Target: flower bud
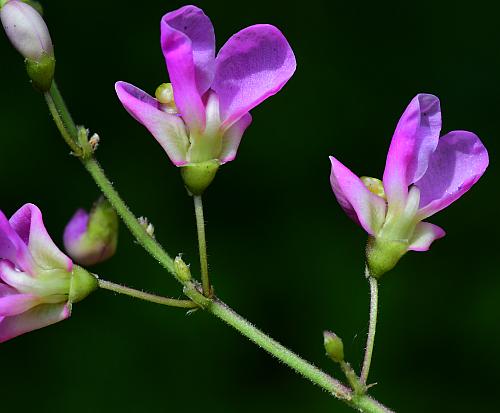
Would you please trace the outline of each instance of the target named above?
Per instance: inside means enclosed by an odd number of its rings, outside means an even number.
[[[324,345],[327,355],[335,362],[340,363],[344,361],[344,354],[343,343],[340,337],[332,332],[328,331],[324,331],[323,336],[324,334]]]
[[[31,6],[21,1],[15,0],[8,0],[2,4],[0,11],[0,17],[2,24],[9,39],[12,44],[26,60],[26,69],[36,88],[42,91],[46,91],[50,88],[54,74],[55,68],[55,63],[53,47],[48,29],[41,15]]]
[[[208,161],[190,164],[181,167],[181,175],[188,190],[192,195],[201,195],[213,180],[220,165],[219,161],[215,159]]]
[[[103,261],[111,257],[116,251],[118,235],[118,218],[116,212],[106,199],[100,198],[94,205],[89,215],[84,209],[78,209],[65,228],[63,239],[65,248],[68,254],[77,262],[83,265],[92,265]]]
[[[189,266],[183,261],[180,255],[179,255],[175,258],[174,262],[175,270],[178,277],[180,279],[183,281],[190,281],[191,279],[191,275]]]

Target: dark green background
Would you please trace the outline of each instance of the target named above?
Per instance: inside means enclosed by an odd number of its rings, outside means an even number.
[[[426,92],[440,96],[443,113],[443,132],[461,128],[477,132],[489,150],[491,165],[482,180],[458,202],[431,219],[449,233],[426,253],[409,253],[381,284],[380,317],[371,380],[379,383],[371,393],[398,412],[496,412],[500,363],[498,240],[498,169],[496,164],[500,126],[500,75],[498,9],[488,9],[486,2],[400,2],[396,4],[308,0],[304,2],[258,0],[250,2],[197,2],[213,20],[219,48],[232,33],[254,23],[274,23],[284,32],[296,54],[298,69],[286,88],[253,111],[254,121],[244,136],[237,159],[222,168],[205,197],[210,263],[213,280],[220,297],[271,335],[339,378],[341,373],[323,356],[322,329],[332,329],[343,338],[348,359],[359,368],[366,335],[368,292],[362,269],[365,234],[346,217],[330,192],[328,155],[333,154],[360,175],[381,176],[390,139],[399,116],[415,93]],[[283,366],[217,320],[201,312],[188,316],[183,312],[99,291],[75,307],[70,320],[0,345],[1,412],[175,412],[347,412],[352,411]],[[176,1],[110,2],[46,2],[45,8],[57,55],[57,79],[75,118],[102,137],[97,156],[135,214],[148,216],[155,225],[157,237],[172,255],[181,252],[198,273],[194,217],[191,204],[176,169],[152,137],[126,113],[115,96],[113,82],[124,79],[150,92],[168,79],[159,43],[159,20],[164,13],[183,5]],[[3,36],[0,42],[1,107],[1,208],[8,216],[25,202],[35,202],[43,211],[47,228],[60,245],[63,227],[76,208],[90,205],[99,194],[90,177],[69,153],[50,119],[42,98],[33,91],[24,74],[22,61]],[[118,252],[112,260],[94,269],[104,278],[167,295],[181,296],[179,286],[134,241],[122,225]]]

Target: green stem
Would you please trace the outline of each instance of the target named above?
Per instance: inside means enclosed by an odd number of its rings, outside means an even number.
[[[196,221],[197,226],[198,242],[200,263],[201,269],[201,273],[202,287],[204,295],[208,297],[211,293],[211,287],[209,279],[207,253],[205,231],[205,225],[203,207],[202,199],[201,195],[193,195],[194,202]]]
[[[370,286],[370,308],[369,325],[368,334],[362,370],[360,378],[362,384],[366,385],[371,363],[374,345],[377,321],[378,305],[378,286],[377,279],[370,276],[368,272],[367,273]]]
[[[173,260],[157,241],[147,233],[144,227],[133,214],[115,189],[107,177],[97,161],[93,158],[89,158],[81,161],[105,196],[109,201],[141,246],[149,253],[166,269],[175,276],[176,276]]]
[[[98,284],[100,288],[112,291],[121,294],[127,295],[132,297],[137,298],[150,302],[173,307],[183,308],[187,308],[189,309],[198,307],[198,305],[190,300],[182,300],[164,297],[153,294],[148,293],[128,287],[122,285],[116,284],[106,280],[98,279]]]
[[[192,282],[179,279],[176,273],[173,261],[158,242],[148,234],[126,205],[104,173],[97,161],[92,158],[82,159],[82,163],[140,244],[148,252],[166,269],[175,276],[177,280],[185,285],[184,292],[191,300],[228,324],[262,348],[286,364],[297,372],[353,407],[365,413],[389,413],[392,412],[367,395],[353,395],[351,391],[341,383],[286,348],[259,330],[220,301],[207,298],[201,293]],[[46,94],[46,99],[57,126],[65,140],[72,149],[77,138],[76,134],[69,135],[68,130],[76,130],[66,107],[62,99],[53,99],[50,94]],[[66,130],[63,119],[73,125]]]
[[[54,121],[61,135],[65,141],[71,149],[74,154],[79,154],[81,151],[76,142],[76,127],[73,122],[72,125],[75,126],[75,134],[71,134],[67,125],[63,121],[64,117],[62,113],[65,111],[65,106],[60,106],[62,101],[58,101],[57,99],[54,99],[54,90],[57,90],[57,87],[53,81],[50,91],[44,93],[44,97],[48,106]]]

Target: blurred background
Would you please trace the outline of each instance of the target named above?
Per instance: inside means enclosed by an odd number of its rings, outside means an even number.
[[[341,372],[323,355],[322,330],[331,329],[343,338],[347,358],[358,370],[365,342],[369,297],[363,270],[364,232],[346,217],[330,192],[328,155],[333,154],[360,175],[381,177],[388,146],[397,121],[412,97],[422,91],[440,96],[444,132],[460,128],[476,132],[489,150],[491,165],[479,183],[459,201],[430,220],[448,232],[425,253],[409,253],[381,283],[379,323],[370,380],[379,383],[370,393],[398,412],[493,412],[498,405],[497,373],[500,368],[500,279],[498,271],[498,137],[500,130],[500,62],[497,8],[489,10],[484,2],[375,2],[254,0],[250,3],[197,1],[214,22],[218,48],[236,31],[256,23],[273,23],[283,31],[295,51],[299,69],[285,88],[253,111],[254,122],[244,135],[237,159],[223,167],[204,198],[211,274],[219,297],[283,344],[341,379]],[[81,412],[217,411],[222,412],[351,412],[349,408],[298,376],[210,315],[160,307],[100,290],[76,306],[71,319],[0,345],[2,411]],[[176,169],[150,134],[126,113],[114,93],[114,81],[126,80],[149,92],[168,79],[159,41],[159,22],[163,14],[185,4],[177,1],[144,1],[129,7],[124,2],[87,1],[83,2],[44,2],[45,14],[55,45],[58,83],[75,119],[101,136],[98,159],[135,214],[147,216],[155,226],[157,238],[173,256],[181,251],[197,275],[199,269],[193,208]],[[0,171],[2,190],[0,207],[8,216],[27,201],[41,207],[48,230],[60,246],[65,223],[78,207],[89,207],[99,194],[89,175],[69,153],[50,118],[43,100],[29,85],[21,59],[2,34],[0,44],[2,90]],[[133,240],[123,225],[116,257],[92,269],[108,280],[180,298],[180,287]]]

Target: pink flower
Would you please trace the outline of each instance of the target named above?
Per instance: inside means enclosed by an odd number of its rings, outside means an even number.
[[[373,178],[359,178],[335,158],[331,156],[332,169],[330,178],[333,191],[338,201],[346,213],[370,235],[367,251],[367,264],[372,276],[378,277],[393,267],[406,251],[427,251],[434,240],[445,236],[445,231],[436,225],[423,221],[451,204],[471,188],[483,174],[489,163],[487,150],[475,134],[465,131],[452,131],[440,138],[441,122],[440,104],[437,97],[427,94],[419,94],[410,103],[398,123],[389,150],[382,182]]]
[[[73,264],[71,260],[58,249],[49,236],[44,226],[40,210],[34,204],[26,204],[15,213],[9,221],[0,211],[0,343],[22,334],[44,327],[70,317],[72,303],[82,299],[97,287],[96,279],[83,269]]]
[[[157,89],[157,100],[129,83],[116,82],[116,91],[120,100],[128,112],[138,121],[144,125],[157,140],[175,165],[180,166],[216,160],[218,164],[223,164],[235,158],[242,135],[251,122],[249,111],[270,96],[278,92],[294,73],[296,66],[295,57],[286,39],[276,27],[264,24],[255,25],[244,29],[232,36],[215,57],[215,39],[214,30],[210,20],[201,9],[194,6],[185,6],[164,16],[161,21],[161,44],[171,83]]]

